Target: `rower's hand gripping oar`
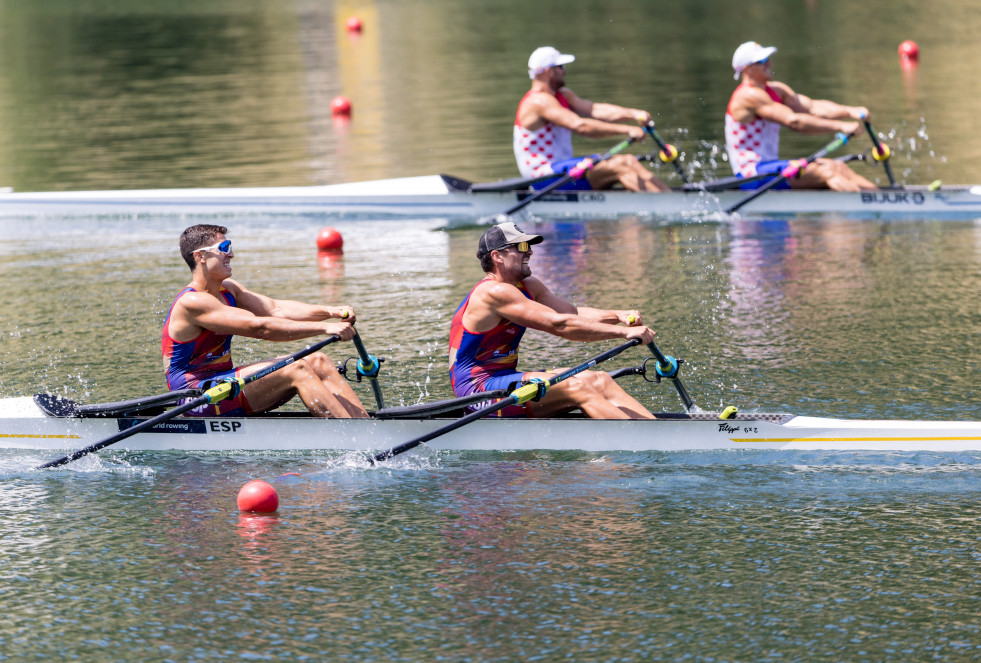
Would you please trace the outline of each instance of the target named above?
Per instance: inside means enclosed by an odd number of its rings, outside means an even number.
[[[666,144],[657,133],[654,121],[652,119],[643,125],[644,130],[656,143],[660,147],[659,157],[663,163],[671,163],[684,183],[688,184],[689,180],[680,164],[678,162],[679,153],[676,147],[671,144]]]
[[[873,146],[872,155],[874,159],[882,164],[890,182],[890,187],[895,188],[896,184],[894,176],[889,163],[889,159],[891,155],[891,151],[888,145],[880,142],[869,121],[863,116],[863,122],[866,130],[871,139]]]
[[[508,396],[497,403],[469,414],[433,431],[373,456],[370,461],[373,466],[381,461],[386,460],[470,423],[512,405],[519,405],[531,400],[540,400],[549,388],[578,374],[640,343],[640,339],[632,339],[626,343],[598,355],[581,364],[547,380],[535,380],[514,390]]]
[[[42,469],[60,466],[127,438],[135,434],[169,420],[179,415],[206,404],[213,404],[238,395],[244,386],[283,368],[308,355],[340,339],[338,335],[332,335],[295,353],[255,373],[243,378],[228,379],[209,389],[199,396],[173,409],[139,423],[110,437],[58,459],[41,464],[35,469]]]
[[[724,210],[729,215],[784,181],[795,176],[808,165],[832,152],[847,143],[849,136],[839,132],[834,139],[824,147],[806,158],[790,161],[777,177],[767,182],[747,196]]]
[[[573,180],[578,180],[585,176],[588,170],[597,164],[610,158],[626,149],[635,139],[630,137],[614,146],[607,152],[597,157],[591,159],[591,163],[585,166],[577,165],[571,169],[564,175],[542,189],[527,197],[502,213],[493,217],[486,217],[479,220],[477,224],[499,223],[498,219],[511,215],[544,196]]]

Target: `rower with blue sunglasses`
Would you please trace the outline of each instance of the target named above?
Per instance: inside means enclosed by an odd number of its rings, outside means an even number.
[[[251,291],[231,277],[234,254],[225,226],[202,224],[187,228],[180,237],[180,252],[191,271],[191,281],[176,297],[169,310],[162,331],[162,349],[168,389],[208,389],[220,383],[248,377],[273,364],[276,360],[233,366],[231,353],[232,336],[236,335],[272,341],[289,341],[335,335],[346,341],[354,338],[355,312],[350,306],[319,306],[291,300],[276,299]],[[187,414],[202,416],[246,416],[275,409],[297,395],[315,416],[345,418],[369,416],[359,399],[328,357],[323,352],[314,352],[241,387],[233,396],[192,410]]]

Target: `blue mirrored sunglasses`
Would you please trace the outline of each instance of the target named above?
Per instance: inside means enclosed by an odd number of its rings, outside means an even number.
[[[224,254],[227,254],[231,252],[231,240],[226,239],[218,243],[211,246],[199,248],[194,251],[207,251],[216,250]]]

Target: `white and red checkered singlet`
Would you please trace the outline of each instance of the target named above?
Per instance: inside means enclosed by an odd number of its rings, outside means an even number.
[[[523,128],[519,122],[521,104],[532,94],[545,94],[545,92],[529,91],[522,99],[518,107],[513,132],[513,147],[517,164],[521,175],[525,177],[536,177],[552,174],[550,163],[574,158],[570,130],[547,122],[540,129],[533,131]],[[569,103],[560,92],[555,96],[563,107],[570,108]]]
[[[734,174],[750,177],[756,174],[756,167],[758,163],[778,160],[780,124],[757,117],[751,123],[742,123],[734,120],[728,106],[725,118],[725,132],[727,152]],[[774,101],[782,103],[781,97],[767,85],[766,90]],[[733,98],[739,88],[733,94]]]

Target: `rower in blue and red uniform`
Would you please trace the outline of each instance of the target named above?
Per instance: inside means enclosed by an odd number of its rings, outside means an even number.
[[[755,42],[745,42],[736,49],[732,61],[735,79],[742,81],[732,94],[725,114],[725,137],[730,164],[736,176],[749,178],[759,174],[773,173],[777,176],[790,162],[778,158],[780,127],[807,134],[832,134],[840,132],[851,136],[862,127],[856,120],[867,119],[869,110],[865,107],[845,106],[828,100],[812,99],[796,92],[787,85],[773,80],[769,59],[778,50],[774,47],[764,47]],[[776,188],[849,190],[877,189],[875,184],[855,172],[844,162],[824,158],[810,163],[794,178],[778,184]],[[745,190],[758,188],[771,178],[764,178],[741,185]]]
[[[449,374],[452,387],[457,396],[512,387],[518,382],[534,379],[547,379],[563,371],[518,371],[518,348],[525,329],[530,327],[573,341],[639,338],[645,344],[654,341],[654,331],[642,324],[641,314],[634,310],[608,310],[574,306],[552,293],[541,280],[531,275],[530,260],[533,254],[531,246],[543,241],[543,236],[526,233],[509,221],[489,228],[480,239],[477,256],[487,276],[475,285],[458,308],[452,320],[449,342]],[[577,409],[590,417],[604,419],[653,418],[652,414],[617,384],[607,372],[585,371],[550,388],[541,400],[505,408],[498,416],[545,417]]]
[[[524,177],[539,177],[553,174],[562,175],[584,159],[574,157],[571,138],[572,133],[591,138],[626,135],[642,142],[646,134],[642,127],[652,118],[647,111],[591,101],[580,97],[564,84],[565,65],[575,60],[574,56],[560,53],[557,49],[547,46],[536,49],[529,58],[528,67],[532,85],[518,105],[513,132],[513,148],[519,170]],[[655,176],[634,156],[621,154],[595,164],[582,180],[574,180],[561,188],[607,189],[618,183],[631,191],[667,191],[667,185]]]
[[[167,383],[170,389],[207,388],[227,378],[248,376],[271,364],[276,360],[234,367],[231,355],[231,336],[238,335],[273,341],[287,341],[337,334],[343,341],[354,338],[355,311],[349,306],[327,307],[271,298],[251,291],[231,278],[231,261],[234,256],[225,226],[203,225],[188,227],[179,238],[181,255],[191,270],[191,282],[175,297],[163,325],[161,346]],[[188,414],[207,416],[245,416],[274,409],[298,395],[313,415],[344,418],[368,416],[356,395],[325,354],[314,353],[241,388],[241,392],[216,404],[202,406]]]

